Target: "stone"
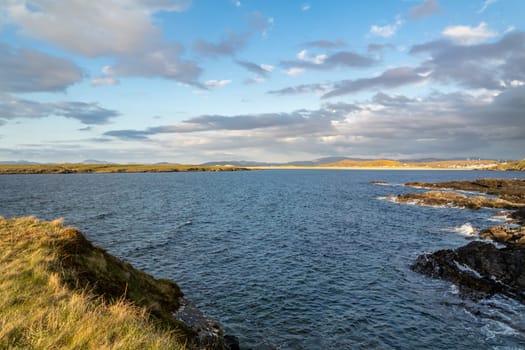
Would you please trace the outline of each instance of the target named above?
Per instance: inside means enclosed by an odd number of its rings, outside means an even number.
[[[236,337],[232,335],[225,335],[224,338],[224,344],[225,350],[240,350],[240,346],[239,339]]]
[[[197,335],[198,344],[190,344],[189,349],[218,349],[216,350],[224,349],[224,342],[223,331],[219,324],[209,319],[201,310],[196,307],[188,300],[184,298],[179,298],[179,302],[180,306],[174,314],[175,318],[179,321],[182,322],[192,329]]]
[[[474,241],[461,248],[441,250],[431,254],[420,255],[411,267],[413,271],[432,277],[447,280],[459,286],[462,295],[476,298],[490,296],[496,293],[501,293],[525,303],[525,249],[525,245],[513,245],[499,249],[492,244],[486,242]]]

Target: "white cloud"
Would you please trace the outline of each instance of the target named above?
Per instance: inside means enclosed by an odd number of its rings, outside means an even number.
[[[306,60],[307,56],[307,50],[303,50],[298,53],[297,53],[296,57],[301,60]]]
[[[264,71],[271,72],[274,70],[274,66],[267,64],[260,64],[260,69],[261,67]]]
[[[311,5],[307,3],[306,3],[302,5],[301,8],[302,11],[308,11],[311,7]]]
[[[223,87],[231,83],[233,81],[231,80],[209,80],[205,82],[205,86],[214,88],[215,87]]]
[[[95,78],[91,80],[91,85],[94,86],[111,86],[118,85],[119,83],[118,79],[117,79],[113,77],[98,77],[100,78]]]
[[[295,67],[292,67],[286,71],[286,74],[293,76],[296,76],[302,74],[304,71],[304,69]]]
[[[497,2],[499,0],[485,0],[483,3],[482,7],[478,10],[478,13],[482,13],[491,5]]]
[[[466,26],[462,25],[454,26],[449,26],[444,29],[442,33],[443,35],[460,44],[471,45],[479,43],[496,36],[498,32],[495,32],[487,28],[487,24],[485,22],[481,22],[477,27]]]
[[[296,54],[297,58],[302,61],[306,61],[315,64],[323,64],[328,57],[326,54],[320,54],[313,57],[309,57],[308,52],[307,50],[303,50]]]
[[[322,54],[315,56],[312,61],[316,64],[323,64],[326,59],[328,56],[325,54]]]
[[[101,71],[103,75],[99,77],[95,78],[91,80],[91,85],[94,86],[113,86],[119,84],[119,80],[115,77],[115,73],[112,67],[110,66],[104,66]]]
[[[104,66],[102,69],[102,73],[106,75],[114,75],[114,71],[111,66]]]
[[[197,85],[196,80],[200,76],[202,69],[193,61],[184,60],[180,58],[180,53],[182,49],[176,45],[169,47],[166,44],[164,48],[153,50],[141,55],[136,55],[132,57],[126,57],[118,61],[111,68],[117,77],[128,76],[153,77],[160,77],[177,81],[188,84]]]
[[[158,11],[181,11],[187,8],[192,1],[186,0],[175,1],[153,0],[145,0],[107,1],[103,2],[78,0],[59,1],[39,0],[11,0],[3,3],[0,15],[9,23],[16,25],[24,35],[35,38],[44,40],[69,51],[88,57],[93,57],[105,55],[128,55],[147,50],[158,45],[161,40],[158,28],[154,25],[153,14]]]
[[[370,34],[387,38],[391,37],[396,34],[396,33],[403,24],[405,22],[399,18],[397,18],[395,23],[393,24],[383,26],[373,25],[371,26],[370,30]]]

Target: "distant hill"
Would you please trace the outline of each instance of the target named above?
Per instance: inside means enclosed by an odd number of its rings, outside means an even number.
[[[322,164],[323,167],[368,168],[366,167],[379,168],[431,168],[454,169],[487,169],[496,166],[499,162],[495,160],[470,160],[466,159],[448,160],[439,160],[431,158],[433,159],[422,160],[402,161],[385,159],[369,160],[342,160],[334,163]]]
[[[311,160],[296,161],[286,162],[269,162],[249,161],[243,160],[239,161],[235,160],[225,161],[213,161],[199,164],[203,166],[208,166],[221,165],[219,166],[229,165],[249,167],[260,166],[317,166],[340,161],[343,160],[349,160],[355,158],[341,157],[324,157],[319,159]]]
[[[198,165],[205,166],[225,166],[229,165],[241,167],[252,166],[268,166],[277,165],[274,163],[259,162],[253,161],[244,161],[246,160],[238,161],[232,160],[230,161],[213,161],[200,164]]]
[[[403,163],[393,160],[382,159],[372,160],[359,160],[345,159],[334,163],[322,164],[322,166],[327,167],[403,167]]]
[[[83,161],[79,164],[114,164],[114,163],[106,161],[96,160],[92,159],[88,159]]]
[[[19,160],[17,161],[0,161],[0,164],[40,164],[40,163],[28,161],[23,160]]]

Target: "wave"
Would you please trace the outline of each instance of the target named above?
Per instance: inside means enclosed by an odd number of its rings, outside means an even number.
[[[394,183],[379,181],[371,181],[370,184],[382,186],[395,187],[404,187],[405,185],[406,184],[400,183]]]
[[[472,224],[468,222],[464,224],[456,227],[452,227],[445,229],[446,231],[453,232],[466,236],[470,236],[469,237],[474,235],[478,232],[476,228],[472,226]]]
[[[487,219],[487,221],[498,222],[508,222],[512,220],[513,219],[509,218],[508,213],[503,212],[492,216],[492,217]]]

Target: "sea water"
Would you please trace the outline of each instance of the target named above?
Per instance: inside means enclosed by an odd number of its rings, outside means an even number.
[[[511,299],[499,296],[479,301],[461,299],[456,287],[448,282],[429,278],[413,272],[408,268],[419,254],[466,245],[475,230],[494,224],[492,216],[498,211],[423,207],[399,204],[385,199],[388,195],[424,190],[402,187],[405,182],[462,180],[483,177],[525,177],[525,173],[464,171],[272,170],[261,171],[204,173],[24,175],[0,176],[0,215],[7,217],[33,215],[43,219],[65,218],[65,224],[76,226],[95,244],[155,276],[175,280],[189,299],[211,317],[221,323],[228,334],[236,335],[246,349],[267,345],[280,349],[406,349],[427,348],[516,349],[525,348],[525,306]],[[382,186],[369,184],[370,181],[384,181]]]

